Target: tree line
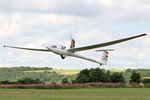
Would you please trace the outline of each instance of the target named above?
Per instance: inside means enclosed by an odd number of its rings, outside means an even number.
[[[61,75],[55,72],[50,72],[46,70],[49,70],[53,69],[48,67],[41,68],[23,67],[14,67],[12,68],[0,68],[0,83],[3,84],[5,83],[8,84],[14,83],[19,84],[26,84],[32,83],[30,84],[45,83],[82,83],[95,82],[112,83],[116,83],[131,82],[135,82],[139,83],[141,82],[146,83],[150,83],[150,78],[143,78],[143,77],[147,76],[146,77],[150,76],[150,70],[138,69],[128,69],[123,72],[111,72],[113,71],[97,68],[85,69],[81,70],[78,74],[74,75],[67,76],[65,75]],[[24,72],[26,71],[30,71],[34,70],[45,70],[44,72]]]
[[[103,69],[97,68],[93,69],[93,68],[89,69],[85,69],[81,71],[80,72],[78,75],[78,77],[74,80],[72,80],[74,84],[75,83],[82,83],[93,82],[97,82],[112,83],[122,83],[127,81],[125,81],[125,77],[123,73],[124,72],[110,72],[108,69],[107,71]],[[143,80],[141,80],[141,76],[140,74],[136,72],[132,72],[131,78],[130,82],[135,82],[139,83]]]

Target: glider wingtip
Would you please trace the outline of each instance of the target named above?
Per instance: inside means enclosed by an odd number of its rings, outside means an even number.
[[[140,36],[146,36],[148,34],[143,33],[145,34],[141,34]]]

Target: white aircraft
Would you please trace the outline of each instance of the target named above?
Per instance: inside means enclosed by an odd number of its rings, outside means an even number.
[[[20,47],[8,46],[4,45],[4,47],[6,47],[18,49],[29,50],[36,51],[51,52],[56,53],[54,54],[60,55],[62,59],[66,59],[64,58],[68,56],[80,58],[86,60],[94,62],[100,64],[101,67],[101,65],[105,65],[107,64],[108,56],[108,51],[113,51],[113,49],[95,50],[98,51],[96,52],[103,51],[103,53],[101,61],[99,61],[89,58],[82,56],[78,54],[77,53],[77,52],[82,51],[93,49],[107,46],[112,45],[126,41],[130,40],[144,36],[148,35],[146,34],[141,34],[139,35],[138,35],[130,37],[117,40],[104,43],[100,43],[98,44],[86,46],[80,47],[75,48],[75,40],[71,38],[73,37],[71,36],[70,35],[71,43],[70,48],[68,49],[66,49],[66,46],[61,46],[53,45],[49,47],[45,47],[48,49],[40,49],[28,48]]]

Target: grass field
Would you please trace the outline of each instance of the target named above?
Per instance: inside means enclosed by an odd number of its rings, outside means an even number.
[[[0,100],[150,100],[150,88],[101,88],[97,89],[64,89],[58,90],[36,89],[0,89]]]

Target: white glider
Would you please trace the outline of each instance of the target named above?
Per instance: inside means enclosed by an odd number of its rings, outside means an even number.
[[[104,47],[112,45],[126,41],[130,40],[144,36],[148,35],[146,34],[141,34],[139,35],[138,35],[126,38],[121,39],[108,42],[104,43],[100,43],[98,44],[86,46],[80,47],[75,48],[75,40],[71,38],[73,37],[71,36],[70,35],[71,43],[70,48],[68,49],[66,49],[66,46],[59,46],[55,45],[48,47],[45,48],[47,49],[40,49],[28,48],[20,47],[8,46],[4,45],[4,47],[19,49],[28,50],[37,51],[48,52],[52,52],[56,54],[61,56],[62,59],[66,59],[64,58],[68,56],[80,58],[86,60],[91,61],[97,63],[101,65],[105,65],[107,64],[108,56],[108,51],[113,51],[113,49],[95,50],[98,51],[96,52],[103,51],[103,53],[101,61],[97,61],[97,60],[85,57],[80,55],[75,52],[78,52],[88,50],[97,48]]]

